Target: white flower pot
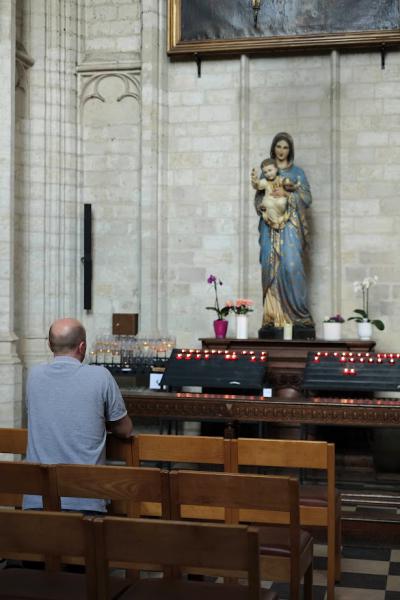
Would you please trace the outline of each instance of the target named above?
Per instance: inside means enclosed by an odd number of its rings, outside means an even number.
[[[236,315],[236,338],[239,339],[247,339],[248,337],[248,319],[247,315]]]
[[[372,323],[367,321],[361,321],[363,322],[358,322],[357,325],[358,337],[363,340],[370,340],[372,337]]]
[[[342,323],[336,322],[323,322],[323,339],[329,341],[336,341],[341,339],[341,335]]]

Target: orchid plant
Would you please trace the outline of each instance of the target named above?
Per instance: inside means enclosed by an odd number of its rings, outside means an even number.
[[[212,285],[215,293],[215,297],[214,306],[207,306],[206,309],[215,311],[217,314],[217,319],[222,320],[228,315],[231,309],[227,304],[221,308],[219,303],[218,294],[218,286],[222,286],[223,283],[217,276],[210,274],[207,280],[208,284]]]
[[[356,309],[352,312],[356,313],[356,316],[349,317],[348,320],[354,320],[357,322],[369,322],[373,325],[377,327],[378,330],[383,331],[385,327],[384,323],[380,320],[371,320],[369,316],[369,293],[370,287],[376,284],[378,280],[377,275],[372,277],[367,277],[362,281],[355,281],[353,284],[353,288],[355,293],[362,292],[362,297],[363,305],[362,309]]]

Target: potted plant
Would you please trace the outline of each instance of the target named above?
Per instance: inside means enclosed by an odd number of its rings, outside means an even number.
[[[335,315],[330,317],[325,317],[323,324],[323,336],[324,340],[331,341],[336,341],[341,339],[342,335],[341,329],[343,324],[346,320],[339,314]]]
[[[224,284],[217,276],[210,274],[207,280],[208,284],[212,285],[214,289],[215,297],[214,306],[207,306],[206,309],[215,311],[217,316],[213,323],[216,338],[225,338],[228,326],[228,321],[224,318],[228,315],[231,310],[230,306],[226,305],[221,308],[219,303],[218,294],[218,286],[222,286]]]
[[[253,311],[252,307],[254,303],[252,300],[240,298],[235,301],[237,302],[230,301],[226,302],[226,307],[234,312],[236,316],[236,339],[248,339],[248,313]]]
[[[362,297],[363,305],[362,309],[355,309],[353,312],[357,314],[348,318],[348,320],[355,320],[357,323],[358,335],[360,339],[369,340],[372,336],[372,326],[374,325],[378,330],[383,331],[385,326],[382,320],[377,319],[371,320],[369,316],[369,293],[370,287],[376,284],[378,280],[377,275],[372,277],[367,277],[362,281],[358,281],[354,282],[353,286],[355,293],[362,292]]]

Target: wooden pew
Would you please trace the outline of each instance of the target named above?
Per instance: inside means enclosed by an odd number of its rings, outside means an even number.
[[[184,581],[178,578],[144,579],[135,583],[121,596],[119,600],[205,600],[246,600],[278,600],[277,595],[261,588],[259,565],[259,543],[257,529],[240,526],[228,526],[216,524],[182,523],[182,522],[127,519],[108,517],[104,519],[95,519],[97,562],[97,600],[109,600],[109,583],[108,570],[110,562],[126,561],[163,564],[169,571],[175,567],[183,567],[192,573],[208,571],[213,574],[239,571],[249,581],[247,586],[236,586],[196,581]]]
[[[300,600],[301,579],[304,575],[304,598],[308,600],[312,599],[312,579],[313,541],[310,535],[299,528],[299,485],[297,480],[293,478],[256,475],[216,473],[203,473],[196,471],[177,471],[170,474],[171,501],[171,518],[184,518],[186,505],[226,506],[232,509],[231,518],[239,522],[271,523],[270,514],[278,514],[281,521],[285,521],[289,526],[267,527],[260,527],[261,559],[261,579],[266,580],[290,582],[290,600]]]
[[[335,578],[340,579],[341,525],[340,497],[335,488],[335,448],[333,444],[320,441],[249,439],[240,438],[232,441],[231,467],[234,472],[238,472],[241,467],[255,466],[260,467],[275,467],[293,469],[316,469],[325,471],[326,479],[326,484],[321,486],[301,486],[300,493],[300,521],[302,526],[318,526],[326,528],[327,532],[328,559],[327,580],[327,600],[334,600],[334,594]],[[276,522],[283,522],[276,515]]]
[[[142,434],[132,437],[132,447],[133,465],[138,466],[150,462],[172,467],[178,463],[180,469],[184,463],[190,467],[195,463],[204,467],[209,466],[228,472],[230,468],[230,440],[219,437],[164,435]],[[194,508],[187,516],[193,519],[197,518],[213,520],[225,520],[224,509],[212,509],[208,507]],[[142,516],[160,516],[160,509],[157,505],[145,503],[142,507]]]

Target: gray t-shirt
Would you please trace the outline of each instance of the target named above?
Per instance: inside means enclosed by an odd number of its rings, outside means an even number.
[[[77,464],[105,464],[106,421],[116,421],[124,417],[127,413],[121,393],[112,375],[103,366],[85,365],[74,358],[66,356],[57,356],[52,363],[38,365],[32,368],[28,376],[26,398],[28,421],[28,434],[27,461],[48,464],[62,463]],[[95,499],[62,498],[62,508],[70,510],[106,511],[105,500]],[[23,509],[42,507],[42,498],[38,496],[24,495]]]

